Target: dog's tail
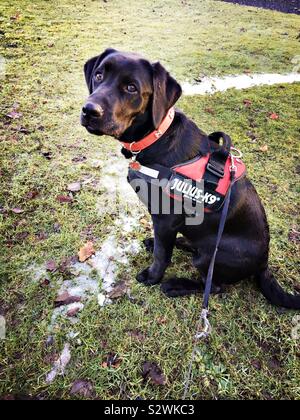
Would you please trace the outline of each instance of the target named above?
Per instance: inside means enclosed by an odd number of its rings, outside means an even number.
[[[272,304],[290,309],[300,309],[300,295],[295,295],[285,292],[274,277],[268,268],[263,271],[257,275],[257,279],[261,290],[263,294]]]

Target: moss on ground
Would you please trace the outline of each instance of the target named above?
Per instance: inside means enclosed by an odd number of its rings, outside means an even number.
[[[125,297],[102,309],[92,300],[81,313],[76,329],[80,333],[81,345],[72,344],[72,359],[65,376],[59,378],[50,386],[45,386],[45,376],[62,347],[69,329],[68,324],[61,324],[52,347],[45,347],[56,288],[42,288],[33,279],[32,265],[44,265],[50,258],[58,261],[75,254],[83,243],[92,237],[97,248],[110,233],[114,215],[101,216],[97,211],[97,202],[105,197],[105,191],[96,192],[92,183],[86,185],[71,204],[62,204],[56,201],[57,195],[66,193],[66,186],[71,182],[91,177],[101,182],[102,170],[93,166],[93,159],[106,161],[118,152],[119,146],[112,139],[89,136],[79,124],[79,110],[87,93],[81,68],[85,60],[108,46],[141,52],[154,60],[161,60],[180,81],[196,79],[202,75],[241,73],[250,70],[254,72],[289,72],[293,69],[292,59],[299,53],[298,29],[299,17],[212,1],[160,1],[99,2],[88,0],[80,3],[68,0],[57,2],[17,0],[0,4],[0,52],[6,59],[6,75],[0,80],[1,148],[0,231],[1,235],[0,308],[7,321],[7,339],[0,343],[0,394],[27,394],[35,396],[70,398],[70,388],[74,380],[81,378],[91,381],[99,398],[181,398],[200,301],[198,297],[169,300],[162,295],[157,287],[146,289],[134,281],[135,274],[151,260],[143,250],[131,263],[131,275],[121,266],[118,278],[130,280],[132,301]],[[227,92],[205,97],[183,97],[178,105],[206,131],[223,130],[231,134],[237,147],[243,150],[249,174],[260,194],[266,208],[271,228],[271,266],[277,277],[286,288],[293,290],[299,280],[299,213],[299,125],[298,121],[300,84],[295,84]],[[190,391],[191,398],[300,398],[299,343],[291,338],[293,312],[282,311],[270,306],[250,281],[230,288],[227,294],[213,297],[211,305],[214,331],[208,343],[201,345],[194,368],[194,378]],[[161,387],[145,383],[141,376],[141,365],[145,360],[157,362],[167,376],[167,385]],[[173,265],[167,273],[193,271],[188,256],[176,250]],[[118,353],[123,360],[116,370],[101,367],[108,352]],[[142,239],[147,234],[142,226],[132,234],[132,239]],[[6,117],[14,108],[16,119]],[[279,119],[271,120],[270,113],[278,113]],[[14,214],[12,208],[20,208],[24,213]],[[50,281],[55,284],[59,276],[55,273]],[[36,191],[38,196],[27,195]]]

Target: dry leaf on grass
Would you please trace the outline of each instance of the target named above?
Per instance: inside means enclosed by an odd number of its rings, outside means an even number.
[[[81,183],[79,182],[75,182],[70,184],[69,184],[67,188],[68,191],[73,192],[79,192],[81,189]]]
[[[270,119],[274,120],[278,120],[279,119],[279,115],[275,113],[270,113],[269,116]]]
[[[94,255],[96,251],[95,251],[93,242],[89,241],[81,248],[78,254],[78,257],[80,262],[84,262],[89,259],[92,255]]]
[[[212,115],[216,114],[215,113],[215,112],[212,108],[208,107],[204,109],[204,111]]]
[[[67,316],[71,318],[75,317],[80,311],[81,308],[80,307],[76,307],[71,309],[67,312]]]
[[[244,99],[243,103],[245,106],[246,107],[250,107],[252,105],[252,101],[248,99]]]
[[[68,305],[72,303],[79,302],[81,301],[81,298],[78,296],[72,296],[67,292],[65,292],[61,294],[55,299],[55,307],[58,307]]]
[[[11,119],[18,119],[22,118],[23,114],[15,111],[11,111],[10,113],[6,114],[7,117]]]
[[[106,361],[105,361],[100,365],[104,368],[112,368],[116,369],[119,368],[122,362],[122,359],[118,357],[118,355],[114,353],[109,353],[107,356]]]
[[[258,149],[262,152],[267,152],[268,150],[268,145],[265,145],[259,148],[261,149]]]
[[[156,385],[165,385],[166,383],[166,378],[162,371],[156,363],[146,362],[145,362],[142,367],[142,375],[145,380],[149,379]]]
[[[25,211],[20,208],[13,208],[11,211],[15,214],[20,214],[25,213],[23,212]]]
[[[90,382],[83,380],[76,380],[73,384],[70,393],[72,395],[77,395],[81,396],[85,398],[89,398],[93,397],[94,393],[94,389],[92,384]]]
[[[50,272],[54,272],[56,271],[58,267],[55,261],[53,260],[49,260],[46,264],[46,270]]]
[[[298,244],[300,243],[300,233],[299,228],[295,229],[296,228],[291,228],[291,229],[288,235],[288,238],[290,241],[295,243]]]
[[[62,195],[58,195],[56,198],[56,200],[60,203],[71,203],[73,200],[73,198],[69,196]]]
[[[121,297],[125,295],[126,294],[128,290],[128,286],[126,282],[125,281],[121,281],[109,292],[108,297],[112,299],[116,299]]]
[[[39,194],[39,192],[35,190],[31,190],[33,191],[30,191],[26,194],[25,199],[28,200],[32,200],[36,198]]]

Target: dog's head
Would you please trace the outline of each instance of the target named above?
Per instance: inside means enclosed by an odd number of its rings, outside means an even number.
[[[158,127],[170,107],[174,105],[181,95],[181,87],[158,62],[153,64],[136,54],[119,52],[113,49],[107,49],[102,54],[87,61],[84,67],[84,72],[90,95],[82,109],[81,118],[81,124],[91,133],[97,135],[109,135],[121,140],[125,132],[131,129],[134,125],[150,119],[153,129]]]

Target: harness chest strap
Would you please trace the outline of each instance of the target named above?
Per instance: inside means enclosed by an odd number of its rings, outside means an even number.
[[[209,163],[211,160],[211,155],[200,156],[190,161],[172,168],[168,168],[161,165],[155,164],[149,166],[145,166],[138,164],[137,168],[130,166],[133,171],[141,177],[146,179],[147,183],[153,179],[165,182],[163,189],[166,194],[177,201],[189,200],[193,202],[203,203],[206,212],[217,211],[222,207],[231,182],[231,177],[230,175],[232,166],[234,166],[235,172],[235,182],[241,178],[245,174],[246,170],[244,163],[238,158],[230,155],[219,173],[211,175]],[[204,181],[204,190],[203,187],[202,180]]]

